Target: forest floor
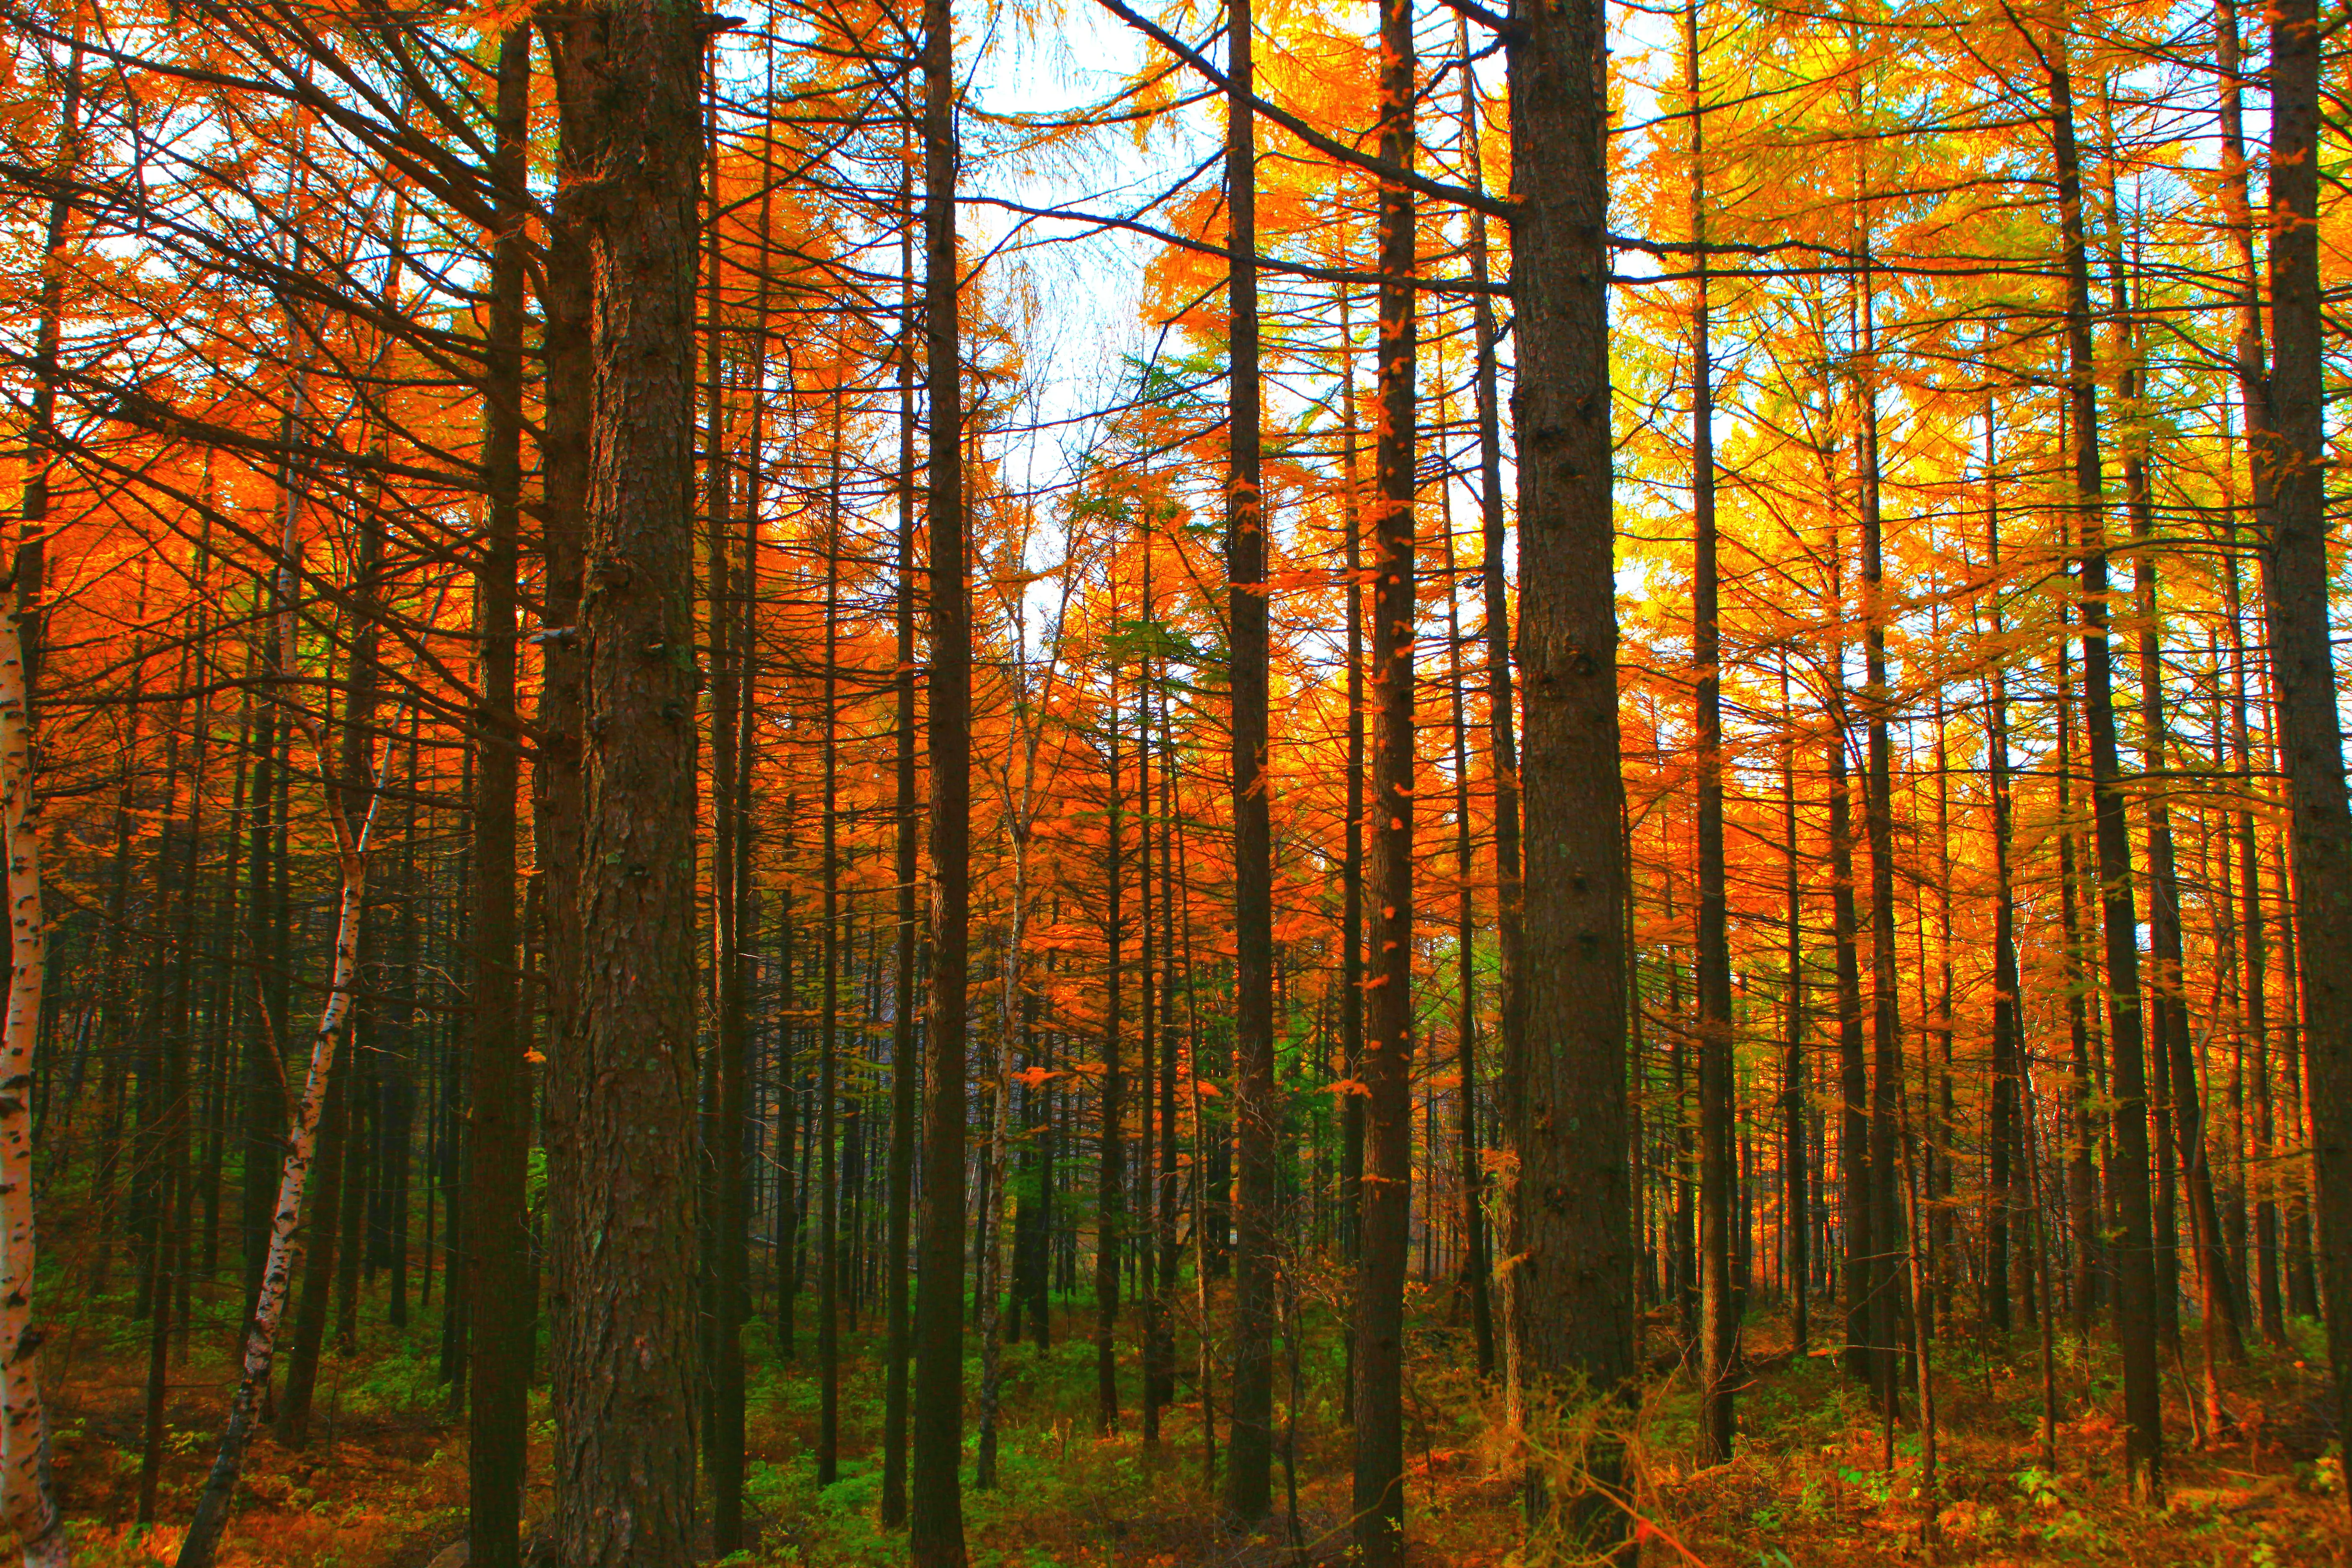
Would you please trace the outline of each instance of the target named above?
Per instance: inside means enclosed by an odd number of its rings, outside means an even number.
[[[2123,1493],[2116,1369],[2103,1346],[2058,1340],[2060,1426],[2053,1468],[2037,1463],[2035,1435],[2042,1400],[2038,1337],[2023,1331],[1997,1357],[1977,1340],[1938,1345],[1939,1506],[1930,1540],[1918,1494],[1919,1443],[1909,1421],[1896,1431],[1893,1473],[1883,1470],[1885,1436],[1864,1396],[1824,1352],[1790,1358],[1783,1316],[1758,1312],[1745,1338],[1754,1370],[1741,1398],[1739,1450],[1733,1462],[1694,1473],[1688,1460],[1694,1403],[1685,1376],[1654,1376],[1633,1423],[1644,1563],[1725,1568],[1829,1568],[1868,1563],[2132,1564],[2132,1568],[2273,1568],[2344,1561],[2346,1506],[2313,1325],[2294,1347],[2259,1348],[2221,1379],[2232,1429],[2200,1447],[2183,1394],[2198,1366],[2195,1335],[2168,1392],[2169,1503],[2161,1512],[2135,1507]],[[1120,1435],[1096,1437],[1090,1302],[1055,1311],[1051,1348],[1023,1344],[1006,1352],[997,1486],[964,1494],[973,1568],[1318,1568],[1345,1561],[1349,1434],[1339,1420],[1342,1364],[1330,1349],[1302,1359],[1296,1433],[1277,1433],[1275,1521],[1258,1538],[1238,1538],[1217,1526],[1195,1379],[1186,1372],[1156,1448],[1140,1442],[1131,1366]],[[323,1359],[310,1443],[295,1450],[267,1432],[255,1442],[222,1561],[229,1568],[422,1568],[463,1532],[466,1432],[436,1375],[437,1327],[426,1321],[404,1331],[369,1322],[358,1355]],[[95,1568],[149,1568],[170,1562],[215,1447],[233,1366],[220,1309],[200,1309],[187,1359],[173,1366],[156,1528],[133,1525],[141,1455],[144,1330],[110,1299],[58,1314],[48,1351],[55,1479],[76,1540],[75,1562]],[[755,1328],[747,1508],[758,1542],[732,1563],[772,1568],[898,1563],[904,1540],[875,1527],[881,1391],[878,1342],[868,1322],[845,1337],[841,1480],[820,1490],[811,1470],[818,1404],[807,1358],[778,1372]],[[1499,1401],[1467,1373],[1467,1337],[1444,1321],[1444,1293],[1418,1291],[1406,1418],[1413,1564],[1508,1564],[1518,1532],[1519,1499],[1504,1474]],[[532,1516],[547,1509],[544,1390],[534,1396]],[[1655,1367],[1672,1343],[1654,1323],[1646,1335]],[[1295,1439],[1295,1492],[1280,1458],[1286,1435]],[[978,1403],[977,1350],[966,1383]],[[1277,1386],[1293,1374],[1278,1352]]]

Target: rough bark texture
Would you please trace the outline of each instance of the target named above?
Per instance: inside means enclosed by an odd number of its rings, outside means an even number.
[[[554,1230],[555,1551],[565,1568],[672,1568],[690,1560],[694,1459],[694,769],[678,765],[694,741],[692,410],[700,19],[688,10],[635,0],[593,11],[569,26],[562,69],[579,74],[565,135],[561,206],[584,239],[592,274],[592,393],[583,626],[585,752],[579,905],[583,942],[577,1034],[557,1063],[564,1130],[550,1186],[561,1195]]]
[[[559,167],[558,211],[550,224],[541,299],[546,372],[540,447],[543,511],[541,518],[541,626],[532,640],[541,661],[531,760],[532,844],[542,913],[543,1054],[549,1058],[541,1134],[551,1178],[549,1194],[550,1250],[560,1250],[580,1217],[569,1173],[576,1169],[572,1135],[583,1080],[575,1068],[580,1033],[583,939],[580,907],[584,674],[580,627],[593,374],[590,260],[578,223],[561,203],[571,185],[587,173],[571,163],[587,81],[565,41],[566,30],[584,30],[584,23],[549,23],[547,34],[564,157]],[[551,1272],[551,1315],[561,1324],[575,1269],[558,1265]]]
[[[1623,1448],[1612,1410],[1633,1367],[1633,1247],[1626,1132],[1625,879],[1617,697],[1607,333],[1602,7],[1593,0],[1532,5],[1509,47],[1516,220],[1512,271],[1520,372],[1516,390],[1522,600],[1518,645],[1524,693],[1525,940],[1517,987],[1526,1045],[1509,1117],[1518,1163],[1511,1213],[1506,1303],[1524,1415],[1544,1449],[1565,1432],[1549,1418],[1563,1405],[1591,1404],[1601,1426],[1580,1460],[1531,1467],[1531,1500],[1539,1530],[1565,1531],[1569,1550],[1631,1557],[1623,1514],[1598,1493],[1622,1479]]]
[[[2317,1209],[2317,1247],[2339,1409],[2352,1394],[2352,843],[2330,630],[2322,382],[2323,328],[2317,233],[2320,40],[2316,0],[2283,0],[2273,14],[2271,233],[2273,363],[2268,439],[2258,449],[2257,469],[2268,469],[2273,503],[2265,594],[2281,755],[2289,782],[2294,879]]]

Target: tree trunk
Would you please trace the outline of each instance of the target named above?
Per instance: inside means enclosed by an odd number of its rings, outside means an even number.
[[[1341,1145],[1339,1184],[1341,1259],[1350,1274],[1360,1260],[1365,1097],[1360,1092],[1366,1007],[1363,926],[1366,730],[1364,679],[1364,607],[1360,506],[1360,445],[1355,385],[1355,356],[1349,287],[1342,283],[1338,299],[1341,349],[1343,573],[1346,580],[1347,738],[1346,812],[1341,872],[1342,900],[1340,973],[1342,1072],[1349,1089],[1340,1096]],[[1353,1332],[1345,1334],[1345,1365],[1340,1404],[1343,1425],[1354,1420],[1357,1342]]]
[[[2089,279],[2071,74],[2054,42],[2045,45],[2067,287],[2069,403],[2079,536],[2085,724],[2089,745],[2112,1050],[2116,1188],[2122,1230],[2116,1258],[2119,1346],[2124,1363],[2127,1472],[2136,1496],[2153,1504],[2162,1498],[2160,1394],[2157,1360],[2157,1307],[2149,1177],[2148,1100],[2132,868],[2112,693],[2112,658],[2107,628],[2107,584]]]
[[[918,1260],[912,1434],[910,1558],[918,1568],[962,1568],[965,1552],[958,1473],[962,1427],[962,1261],[965,1251],[965,1180],[971,641],[966,580],[958,266],[955,205],[958,168],[952,15],[950,0],[925,0],[923,146],[929,471],[930,866],[930,991],[926,1024],[925,1183]]]
[[[323,1346],[344,1195],[341,1180],[348,1117],[350,1061],[339,1062],[331,1077],[318,1137],[318,1176],[308,1200],[310,1210],[303,1222],[312,1239],[305,1248],[293,1338],[288,1358],[285,1382],[276,1413],[276,1431],[281,1447],[296,1450],[306,1447],[320,1356]]]
[[[840,932],[838,834],[838,681],[840,597],[841,393],[836,388],[833,400],[824,542],[824,613],[822,674],[821,806],[822,985],[819,1021],[819,1275],[817,1342],[820,1414],[815,1461],[818,1486],[829,1486],[838,1479],[840,1369],[839,1293],[842,1268],[837,1128]]]
[[[1633,1364],[1632,1197],[1626,1163],[1626,889],[1619,747],[1606,306],[1604,31],[1602,7],[1590,0],[1536,7],[1509,44],[1515,220],[1512,272],[1520,373],[1517,386],[1522,625],[1519,638],[1525,697],[1525,945],[1516,1007],[1528,1037],[1507,1118],[1519,1163],[1512,1205],[1506,1308],[1525,1419],[1542,1422],[1561,1401],[1618,1400]],[[1532,1517],[1577,1550],[1630,1562],[1629,1522],[1605,1492],[1622,1484],[1624,1458],[1613,1416],[1607,1415],[1581,1477],[1530,1474]]]
[[[1230,755],[1234,864],[1234,1123],[1238,1161],[1232,1352],[1231,1450],[1223,1495],[1224,1509],[1236,1523],[1255,1523],[1271,1510],[1273,1333],[1277,1191],[1276,1147],[1281,1112],[1275,1091],[1272,902],[1273,858],[1268,775],[1268,613],[1266,529],[1260,488],[1261,402],[1257,284],[1251,0],[1227,0],[1228,141],[1225,179],[1229,224],[1230,394],[1227,550],[1231,710]]]
[[[2272,331],[2271,426],[2256,463],[2270,469],[2273,510],[2265,584],[2280,751],[2289,784],[2294,897],[2309,1089],[2320,1279],[2339,1409],[2352,1400],[2352,843],[2329,619],[2323,384],[2324,327],[2318,245],[2321,34],[2316,0],[2284,0],[2273,12],[2271,212]]]
[[[1809,1188],[1804,1042],[1807,1031],[1806,988],[1803,965],[1802,889],[1795,774],[1796,744],[1786,653],[1780,662],[1780,710],[1787,733],[1781,754],[1781,795],[1785,826],[1785,964],[1788,991],[1781,1081],[1784,1269],[1790,1307],[1791,1354],[1801,1358],[1809,1352]]]
[[[48,1430],[41,1395],[38,1354],[43,1336],[33,1317],[36,1239],[33,1169],[35,1131],[30,1112],[34,1044],[39,1029],[47,943],[33,788],[26,619],[18,601],[0,598],[0,840],[6,853],[12,962],[5,1028],[0,1028],[0,1231],[5,1231],[5,1252],[0,1254],[0,1510],[18,1536],[27,1568],[66,1568],[70,1550],[48,1480]]]
[[[1099,1148],[1097,1212],[1096,1313],[1097,1426],[1105,1436],[1118,1430],[1118,1406],[1116,1332],[1120,1281],[1120,1254],[1128,1240],[1124,1223],[1126,1191],[1123,1088],[1119,1039],[1124,929],[1123,922],[1122,805],[1124,784],[1118,759],[1119,716],[1117,655],[1109,662],[1107,709],[1108,776],[1107,780],[1105,934],[1107,948],[1101,1078],[1098,1106]]]
[[[2024,1075],[2020,1025],[2020,986],[2011,854],[2013,807],[2011,776],[2006,665],[1995,662],[1988,683],[1987,743],[1992,826],[1994,935],[1987,1262],[1985,1283],[1988,1321],[2000,1336],[2011,1329],[2011,1225],[2040,1200],[2021,1154],[2032,1128],[2022,1114]],[[1989,397],[1986,422],[1988,568],[1998,586],[2001,577],[1995,412]],[[2019,1252],[2015,1276],[2029,1319],[2033,1315],[2033,1276]],[[1990,626],[1996,640],[2005,634],[1998,593],[1991,597]]]
[[[879,1520],[886,1529],[906,1522],[908,1364],[910,1349],[908,1255],[918,1098],[915,1014],[919,823],[916,753],[916,579],[913,469],[914,465],[913,347],[917,314],[910,175],[902,174],[899,194],[902,343],[898,370],[899,435],[896,498],[898,510],[896,591],[894,595],[894,819],[895,933],[890,1125],[887,1183],[885,1424]]]
[[[358,963],[358,942],[364,902],[368,847],[374,816],[373,798],[366,819],[355,826],[334,806],[341,885],[328,995],[313,1036],[307,1073],[289,1131],[257,1297],[247,1330],[239,1381],[234,1391],[221,1444],[177,1556],[175,1568],[211,1568],[272,1363],[277,1331],[295,1271],[301,1262],[304,1197],[328,1089],[349,1016]],[[0,709],[7,693],[0,688]]]
[[[1375,514],[1371,521],[1373,730],[1370,744],[1370,958],[1361,1079],[1367,1091],[1361,1258],[1357,1271],[1353,1505],[1355,1546],[1368,1568],[1391,1568],[1404,1554],[1403,1296],[1408,1250],[1412,1147],[1412,1089],[1414,1016],[1411,978],[1413,878],[1416,368],[1413,194],[1395,174],[1410,170],[1413,147],[1414,37],[1409,0],[1381,0],[1379,154],[1385,170],[1379,195],[1380,332]]]
[[[1495,920],[1500,993],[1497,1024],[1501,1086],[1517,1082],[1523,1060],[1522,989],[1516,982],[1523,942],[1522,918],[1519,772],[1511,667],[1508,585],[1506,570],[1506,504],[1503,491],[1496,323],[1490,281],[1487,217],[1475,207],[1469,215],[1468,262],[1474,285],[1473,317],[1482,538],[1481,574],[1496,891]],[[1462,90],[1465,148],[1471,188],[1484,190],[1480,149],[1483,122],[1475,74],[1465,43]],[[1492,1257],[1480,1260],[1485,1292],[1492,1298]]]
[[[1468,727],[1465,708],[1465,675],[1451,505],[1444,505],[1443,566],[1447,586],[1448,689],[1453,747],[1454,836],[1454,855],[1457,886],[1455,923],[1457,1121],[1455,1152],[1463,1246],[1456,1273],[1456,1300],[1469,1314],[1477,1373],[1482,1379],[1493,1376],[1496,1362],[1485,1213],[1486,1173],[1478,1123],[1478,1046]],[[1442,501],[1450,497],[1450,487],[1441,491]]]
[[[554,1539],[566,1568],[672,1568],[689,1560],[696,1422],[694,1335],[695,770],[678,765],[694,739],[692,405],[701,19],[694,14],[632,0],[567,23],[562,68],[583,79],[564,129],[562,217],[579,225],[592,268],[593,390],[583,603],[585,784],[580,857],[582,955],[577,1036],[557,1066],[568,1146],[550,1174],[562,1205],[554,1220],[557,1316],[552,1349],[556,1423]]]
[[[535,1331],[531,1256],[526,1198],[531,1083],[517,983],[517,797],[520,761],[517,626],[522,422],[527,125],[530,76],[530,32],[520,24],[507,30],[499,54],[493,175],[501,221],[491,258],[489,320],[483,391],[488,527],[476,583],[481,688],[475,722],[472,957],[467,1099],[470,1108],[466,1228],[469,1271],[468,1561],[481,1568],[517,1568],[527,1452],[528,1396]]]
[[[1732,1162],[1733,1082],[1730,954],[1725,858],[1719,613],[1706,213],[1706,153],[1698,0],[1685,0],[1684,83],[1690,103],[1691,222],[1696,255],[1693,308],[1692,481],[1695,541],[1693,659],[1696,693],[1697,908],[1696,976],[1699,1047],[1699,1399],[1696,1463],[1705,1468],[1732,1458],[1735,1421],[1732,1379],[1739,1336],[1731,1280],[1735,1170]]]

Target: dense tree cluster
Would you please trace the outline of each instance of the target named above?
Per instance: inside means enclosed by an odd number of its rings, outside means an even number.
[[[2152,6],[1904,3],[1149,7],[1106,0],[1088,14],[784,0],[724,16],[645,0],[463,10],[9,0],[0,120],[0,437],[17,527],[0,629],[0,786],[14,962],[0,1062],[0,1500],[29,1563],[64,1563],[80,1509],[48,1480],[44,1324],[101,1320],[144,1367],[137,1520],[180,1523],[183,1568],[222,1561],[253,1443],[309,1443],[324,1365],[428,1324],[465,1447],[471,1563],[601,1565],[659,1568],[746,1548],[754,1466],[878,1467],[877,1516],[924,1568],[966,1563],[965,1489],[998,1487],[1024,1342],[1088,1337],[1097,1432],[1201,1446],[1225,1527],[1297,1529],[1301,1412],[1345,1425],[1353,1560],[1402,1563],[1414,1540],[1413,1366],[1475,1369],[1531,1561],[1633,1561],[1649,1526],[1635,1409],[1669,1384],[1695,1400],[1691,1463],[1733,1460],[1759,1368],[1822,1349],[1862,1393],[1932,1532],[1948,1348],[2035,1369],[2042,1463],[2087,1400],[2060,1341],[2114,1358],[2128,1486],[2162,1501],[2170,1414],[2218,1442],[2250,1351],[2323,1331],[2340,1409],[2352,1353],[2352,862],[2333,609],[2346,260],[2334,222],[2345,57],[2314,0]],[[192,1348],[222,1360],[202,1487],[166,1484]],[[814,1388],[807,1450],[757,1453],[749,1391],[773,1367]],[[847,1366],[881,1364],[879,1431],[844,1415]],[[1024,43],[1101,55],[1073,100]]]

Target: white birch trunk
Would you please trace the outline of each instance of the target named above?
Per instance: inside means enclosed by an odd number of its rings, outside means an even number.
[[[0,1259],[0,1510],[17,1534],[26,1568],[61,1568],[69,1561],[67,1539],[48,1485],[47,1433],[38,1378],[39,1335],[31,1317],[37,1249],[33,1189],[32,1057],[40,1015],[47,949],[31,781],[31,737],[21,623],[10,595],[0,597],[0,834],[5,834],[12,964],[4,1030],[0,1028],[0,1231],[5,1231],[5,1258]]]
[[[247,1332],[241,1373],[220,1447],[175,1563],[175,1568],[212,1568],[274,1356],[277,1331],[302,1256],[302,1209],[320,1120],[336,1056],[348,1024],[356,976],[370,847],[382,795],[380,780],[369,793],[367,809],[356,831],[347,814],[330,756],[327,731],[315,715],[296,707],[289,715],[303,730],[318,764],[341,868],[341,884],[329,990],[314,1034],[304,1086],[292,1120],[257,1302]],[[299,576],[298,563],[300,493],[289,485],[285,507],[278,619],[282,670],[290,675],[298,667],[293,606]]]
[[[247,1333],[240,1377],[219,1451],[176,1561],[176,1568],[209,1568],[218,1543],[264,1388],[269,1379],[278,1330],[302,1254],[302,1205],[331,1074],[347,1023],[357,968],[358,937],[367,870],[364,830],[358,843],[341,853],[342,880],[331,987],[315,1032],[305,1082],[291,1127],[256,1307]]]

